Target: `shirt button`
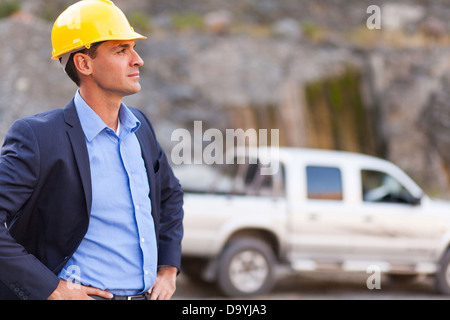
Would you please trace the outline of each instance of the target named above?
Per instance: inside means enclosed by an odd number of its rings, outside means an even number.
[[[148,275],[149,271],[148,273],[148,270],[144,270],[145,275]]]
[[[137,210],[141,209],[140,208],[139,205],[136,205],[135,208]]]
[[[142,237],[141,240],[141,242],[145,242],[145,238]]]

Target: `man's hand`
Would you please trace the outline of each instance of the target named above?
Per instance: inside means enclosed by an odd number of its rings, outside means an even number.
[[[48,297],[48,300],[95,300],[88,295],[103,297],[101,298],[112,299],[114,294],[96,288],[84,286],[67,282],[67,281],[60,279],[58,286],[54,292]]]
[[[152,288],[148,292],[150,295],[150,300],[169,300],[174,293],[176,288],[176,284],[177,268],[168,266],[158,267],[157,277],[155,282]]]

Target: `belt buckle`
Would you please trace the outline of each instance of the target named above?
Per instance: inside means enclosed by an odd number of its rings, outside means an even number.
[[[146,300],[147,294],[138,294],[138,295],[120,296],[116,296],[115,295],[114,300],[128,300],[126,301],[133,300]]]
[[[140,295],[127,296],[127,300],[146,300],[146,296],[148,295],[144,294],[138,294]]]

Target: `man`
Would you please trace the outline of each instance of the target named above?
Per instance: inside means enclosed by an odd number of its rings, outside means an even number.
[[[0,299],[169,299],[175,291],[175,279],[180,267],[183,210],[182,205],[183,193],[156,138],[151,123],[141,111],[123,105],[122,98],[140,91],[139,69],[144,63],[134,48],[136,39],[146,38],[132,30],[124,14],[109,0],[82,0],[71,6],[58,17],[52,31],[53,59],[60,59],[66,72],[79,87],[73,100],[63,109],[55,110],[18,120],[10,128],[1,151],[0,166]]]

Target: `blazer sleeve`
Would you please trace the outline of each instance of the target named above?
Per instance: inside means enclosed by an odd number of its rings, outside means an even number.
[[[7,228],[21,213],[21,208],[30,197],[37,183],[39,177],[40,157],[37,139],[30,125],[23,119],[17,121],[12,125],[5,138],[0,157],[0,281],[4,284],[0,287],[1,291],[8,289],[20,299],[46,299],[57,287],[60,279],[35,257],[27,252],[9,233]],[[0,291],[0,296],[6,296],[5,292]]]
[[[184,214],[183,207],[183,192],[180,184],[178,180],[175,176],[170,166],[165,153],[158,144],[160,149],[159,162],[160,165],[159,172],[161,184],[161,197],[160,212],[159,235],[158,266],[175,266],[179,273],[181,266],[181,243],[183,235],[183,225],[182,223]]]
[[[157,231],[158,237],[158,266],[175,266],[180,273],[181,263],[181,244],[184,232],[183,227],[183,219],[184,215],[183,206],[183,192],[179,181],[175,176],[171,168],[166,155],[157,140],[152,124],[142,111],[135,109],[138,113],[141,120],[146,122],[150,130],[148,139],[152,140],[151,145],[156,147],[152,152],[157,160],[153,162],[158,166],[153,168],[155,172],[155,176],[160,186],[160,194],[156,197],[159,201],[158,205],[159,218],[155,225],[159,226]]]

